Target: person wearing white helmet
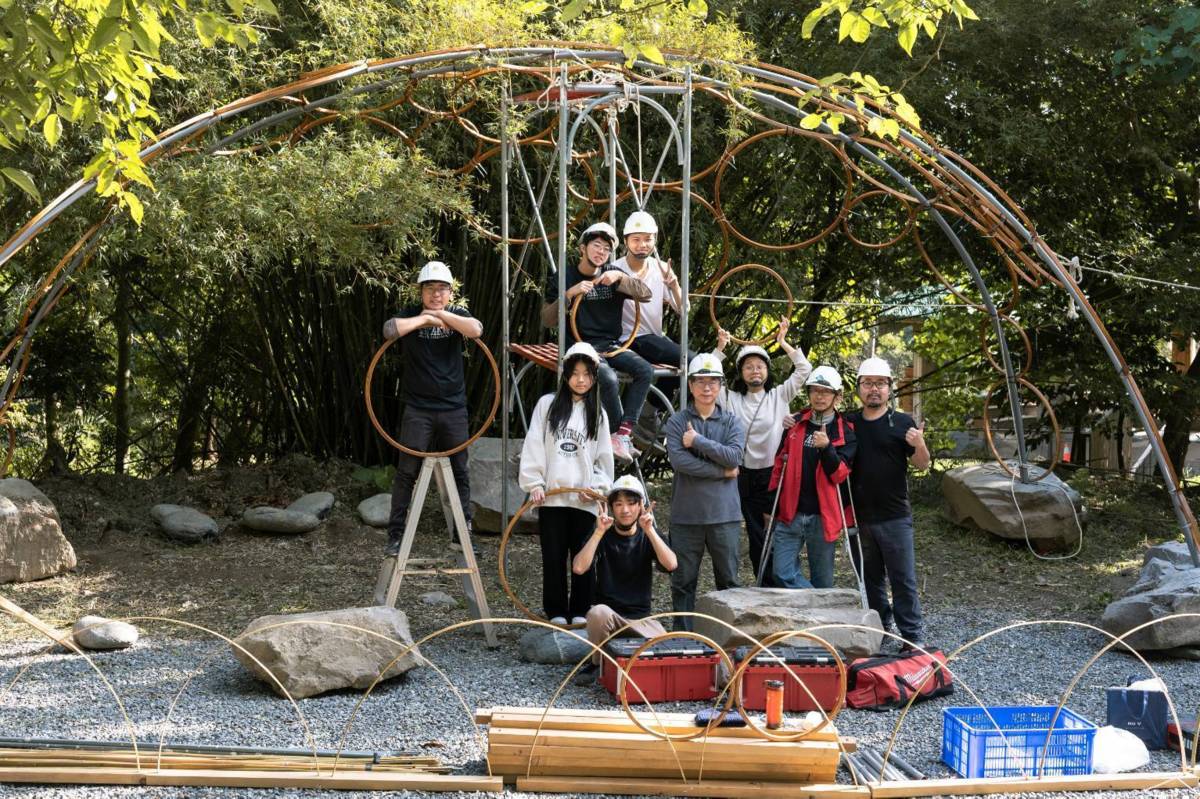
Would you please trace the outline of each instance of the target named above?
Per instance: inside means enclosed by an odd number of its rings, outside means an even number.
[[[592,603],[592,575],[580,571],[567,578],[572,559],[582,550],[597,520],[597,500],[584,491],[546,496],[553,489],[574,487],[602,495],[608,491],[615,470],[605,413],[601,404],[596,380],[601,358],[591,345],[580,341],[566,351],[562,376],[557,392],[541,397],[533,410],[521,453],[518,483],[540,509],[538,517],[539,539],[542,557],[544,615],[555,624],[582,623]]]
[[[668,541],[658,529],[654,517],[654,503],[648,503],[643,484],[633,475],[624,475],[613,483],[608,494],[608,511],[601,513],[587,542],[574,559],[572,566],[575,575],[595,573],[594,604],[586,615],[587,636],[590,642],[599,646],[612,635],[652,638],[665,633],[665,629],[657,620],[646,618],[652,614],[652,585],[655,570],[672,573],[678,562]],[[598,651],[576,677],[577,685],[595,682],[601,657]]]
[[[384,323],[383,334],[386,339],[400,338],[400,347],[405,363],[402,397],[405,403],[398,440],[406,446],[419,451],[440,451],[458,446],[470,436],[465,387],[463,348],[465,338],[478,338],[484,332],[481,323],[461,307],[453,305],[451,269],[440,261],[429,261],[418,273],[420,303],[407,307]],[[423,459],[401,452],[393,485],[386,555],[398,554],[414,484]],[[466,449],[449,458],[468,528],[471,522],[468,457]],[[458,537],[451,533],[451,547],[459,548]]]
[[[722,389],[719,402],[738,416],[746,429],[746,444],[738,479],[740,502],[748,540],[750,557],[754,572],[764,586],[774,585],[770,559],[763,565],[762,558],[766,523],[771,511],[774,496],[768,487],[775,456],[784,433],[783,420],[790,414],[790,403],[801,391],[812,367],[802,351],[786,342],[790,321],[782,316],[775,341],[793,363],[793,369],[789,378],[778,386],[771,386],[770,359],[765,348],[755,345],[742,346],[735,357],[735,381]],[[723,329],[718,332],[718,341],[714,354],[721,358],[731,336]]]
[[[672,606],[676,612],[693,612],[700,565],[706,548],[710,554],[717,590],[737,587],[741,517],[737,480],[745,442],[745,429],[737,415],[722,407],[718,401],[724,380],[721,360],[711,353],[701,353],[691,360],[688,369],[688,388],[692,401],[686,408],[673,414],[665,425],[666,445],[674,476],[670,530],[672,546],[678,559],[678,567],[672,574]],[[693,625],[691,617],[675,617],[673,627],[677,630],[691,630]]]
[[[780,489],[772,542],[775,584],[785,588],[833,588],[836,542],[844,529],[854,524],[853,509],[844,490],[855,458],[856,442],[854,428],[836,408],[842,394],[842,379],[835,368],[823,364],[813,370],[805,382],[809,397],[809,407],[795,415],[795,423],[785,435],[776,457],[769,485],[772,490]],[[799,558],[807,550],[809,578],[803,576]]]
[[[885,629],[896,629],[907,642],[903,647],[924,646],[924,625],[916,578],[913,539],[913,521],[907,488],[907,469],[909,464],[918,469],[928,468],[931,457],[920,427],[911,416],[890,408],[893,377],[890,365],[883,358],[869,357],[859,365],[856,390],[863,408],[848,415],[855,426],[859,442],[857,458],[851,481],[858,519],[861,559],[855,547],[851,549],[865,584],[869,606],[878,612]]]
[[[590,226],[581,234],[578,264],[565,265],[565,298],[568,306],[582,296],[576,319],[580,340],[592,344],[601,354],[615,349],[621,344],[621,318],[626,299],[644,303],[650,299],[650,292],[645,283],[610,263],[610,256],[617,243],[616,232],[609,224],[601,222]],[[653,379],[653,366],[631,350],[602,359],[598,374],[601,399],[607,414],[612,448],[615,458],[629,463],[635,455],[630,438]],[[558,324],[559,278],[552,273],[547,280],[541,317],[545,326],[553,328]],[[617,371],[629,375],[630,382],[623,402]]]
[[[664,305],[669,305],[677,315],[682,314],[685,307],[678,278],[670,262],[659,258],[656,251],[658,228],[656,221],[648,212],[638,210],[629,215],[624,224],[623,231],[625,255],[615,262],[616,266],[642,280],[651,291],[650,300],[641,304],[640,322],[631,349],[650,363],[677,366],[681,363],[681,349],[679,344],[664,334]],[[633,303],[625,302],[622,320],[622,339],[627,339],[634,333],[635,309]],[[659,386],[669,398],[678,386],[678,377],[661,379]],[[688,360],[695,356],[689,350]]]

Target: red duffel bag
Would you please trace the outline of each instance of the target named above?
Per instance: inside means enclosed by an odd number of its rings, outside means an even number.
[[[917,702],[954,693],[951,674],[944,666],[946,659],[942,650],[933,650],[928,654],[915,650],[895,655],[881,655],[853,660],[847,671],[847,685],[846,704],[852,708],[882,710],[906,705],[913,694],[917,694]]]

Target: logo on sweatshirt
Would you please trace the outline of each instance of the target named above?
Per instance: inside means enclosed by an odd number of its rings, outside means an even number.
[[[567,456],[575,457],[584,450],[586,440],[586,436],[581,432],[570,428],[562,428],[556,432],[557,446],[560,453]]]

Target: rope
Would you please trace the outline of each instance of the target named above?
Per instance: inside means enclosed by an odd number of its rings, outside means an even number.
[[[1032,546],[1024,516],[1017,500],[1015,492],[1016,473],[1010,469],[1010,491],[1013,503],[1020,519],[1027,548],[1034,557],[1041,560],[1052,561],[1067,560],[1078,556],[1081,551],[1083,543],[1083,530],[1072,500],[1065,486],[1054,483],[1054,487],[1062,491],[1066,497],[1079,533],[1079,542],[1075,551],[1069,554],[1056,556],[1047,556],[1037,553]]]
[[[859,307],[877,308],[883,310],[900,307],[904,307],[912,303],[902,302],[884,305],[877,302],[823,301],[816,301],[795,299],[794,304],[818,306]],[[712,294],[699,292],[690,292],[688,296],[692,298],[707,298],[714,297],[719,299],[752,301],[758,303],[773,303],[788,304],[786,299],[737,295]],[[976,310],[969,306],[956,304],[940,306],[936,309],[918,315],[929,315],[949,308],[969,310]]]
[[[1179,283],[1123,273],[1092,267],[1079,265],[1079,269],[1107,275],[1114,277],[1133,281],[1159,285],[1174,288],[1196,291],[1200,291],[1200,287],[1187,284]]]

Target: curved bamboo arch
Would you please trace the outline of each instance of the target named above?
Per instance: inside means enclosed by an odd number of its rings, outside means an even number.
[[[475,143],[501,141],[503,208],[507,208],[507,155],[511,147],[540,141],[565,142],[568,153],[580,121],[568,132],[567,113],[560,113],[557,139],[550,130],[512,142],[491,137],[463,115],[480,105],[477,98],[456,102],[468,82],[494,77],[499,80],[537,79],[547,103],[581,104],[567,93],[567,80],[606,70],[625,82],[625,102],[642,102],[641,92],[680,93],[690,121],[692,96],[716,98],[761,126],[737,147],[767,135],[820,139],[843,164],[849,199],[855,174],[878,191],[901,200],[914,218],[907,224],[914,234],[922,222],[940,230],[958,255],[992,324],[1000,358],[987,358],[1002,374],[1016,428],[1020,479],[1028,481],[1019,411],[1019,385],[1002,328],[1004,321],[975,262],[946,217],[961,219],[990,240],[1011,278],[1035,285],[1045,281],[1062,288],[1079,308],[1119,376],[1152,448],[1194,563],[1200,567],[1200,528],[1184,495],[1148,404],[1104,323],[1057,255],[1037,232],[1019,207],[983,172],[921,131],[904,127],[896,143],[878,141],[865,135],[870,119],[894,114],[869,102],[861,110],[850,99],[822,94],[818,81],[798,72],[757,62],[701,62],[680,51],[665,51],[666,66],[640,62],[624,68],[624,53],[602,45],[570,42],[537,42],[525,47],[492,48],[475,46],[335,65],[198,115],[164,131],[140,151],[146,162],[192,154],[207,156],[232,153],[231,147],[241,140],[298,119],[303,127],[327,118],[340,101],[359,96],[400,91],[398,101],[380,103],[374,111],[405,107],[425,120],[409,133],[373,114],[372,122],[411,145],[435,121],[449,119]],[[0,424],[8,424],[7,413],[17,394],[36,329],[66,289],[72,276],[84,267],[112,217],[107,218],[87,232],[40,284],[0,357],[6,375],[0,390]],[[1,269],[59,217],[94,189],[94,180],[80,180],[64,190],[0,246]],[[633,192],[677,185],[685,207],[683,245],[686,254],[692,181],[714,180],[711,168],[692,174],[690,124],[676,143],[682,162],[682,181],[635,178],[628,169],[623,172]],[[805,113],[815,108],[839,112],[848,120],[841,130],[802,131],[795,123],[803,96]],[[451,91],[445,109],[413,104],[413,86],[422,80],[442,81]],[[871,247],[848,233],[847,216],[861,202],[844,204],[834,223],[814,237],[815,241],[840,231],[856,246]],[[724,240],[744,239],[725,216],[718,194],[709,205]],[[587,84],[584,93],[590,110],[607,89],[618,103],[613,86]],[[566,219],[559,226],[560,262],[565,256]],[[502,229],[501,246],[519,241]],[[560,155],[564,175],[574,160]],[[214,143],[200,147],[201,137],[218,136]],[[717,76],[737,73],[737,85]]]

